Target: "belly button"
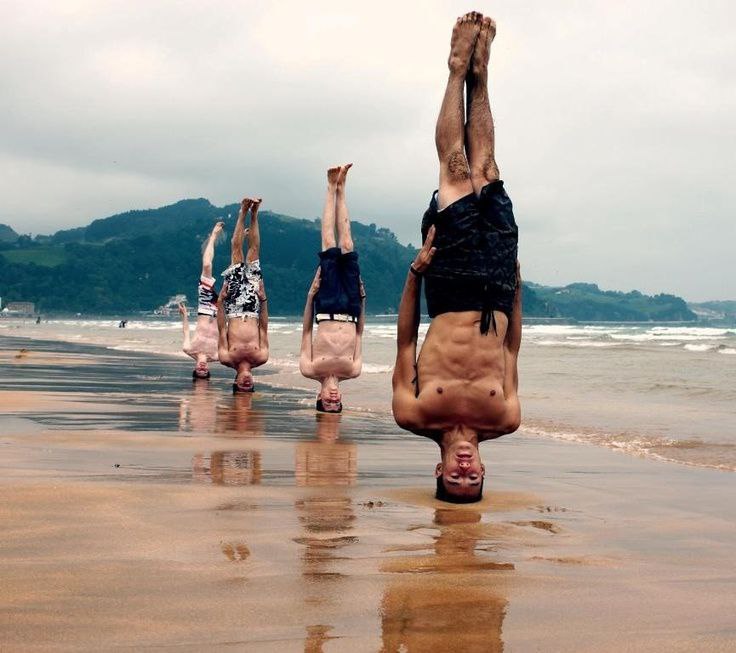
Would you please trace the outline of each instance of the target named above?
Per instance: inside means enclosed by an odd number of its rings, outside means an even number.
[[[496,394],[496,390],[493,390],[493,388],[490,392],[490,396],[495,396]]]
[[[437,390],[438,393],[441,394],[443,393],[443,389],[442,387],[438,387]]]

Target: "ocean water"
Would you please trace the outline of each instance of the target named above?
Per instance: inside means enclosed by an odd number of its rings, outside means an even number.
[[[524,325],[520,370],[520,391],[523,415],[522,431],[538,437],[583,442],[673,463],[736,471],[736,329],[662,325],[544,325]],[[181,323],[173,318],[130,320],[126,329],[118,329],[118,320],[54,319],[36,325],[32,320],[0,319],[0,334],[95,344],[115,350],[150,352],[181,357]],[[395,350],[395,318],[369,318],[365,331],[363,375],[358,379],[344,384],[345,406],[353,411],[390,413],[391,375]],[[300,376],[298,362],[301,322],[296,318],[270,318],[271,360],[263,369],[263,380],[272,385],[303,390],[303,404],[312,404],[318,385]],[[231,375],[230,369],[215,367],[214,374]],[[420,337],[425,336],[428,325],[425,321],[420,329]]]

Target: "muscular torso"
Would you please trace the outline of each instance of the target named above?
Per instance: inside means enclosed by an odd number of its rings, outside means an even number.
[[[491,329],[487,335],[480,334],[480,313],[476,311],[444,313],[433,319],[417,361],[417,399],[423,423],[419,431],[423,436],[461,423],[479,432],[479,439],[493,438],[507,431],[510,417],[518,407],[518,399],[515,394],[507,398],[503,389],[507,371],[504,343],[508,322],[506,315],[495,311],[496,333]]]
[[[227,336],[229,357],[231,365],[236,365],[242,361],[247,361],[253,366],[260,365],[266,362],[264,352],[260,342],[258,319],[247,317],[234,317],[229,320]]]
[[[352,323],[333,321],[321,321],[317,326],[312,345],[312,361],[315,378],[322,378],[333,375],[341,379],[353,378],[354,374],[354,361],[356,341],[356,325]]]

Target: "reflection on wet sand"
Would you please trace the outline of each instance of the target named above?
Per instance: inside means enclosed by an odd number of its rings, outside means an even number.
[[[381,605],[383,650],[387,653],[452,650],[489,653],[503,650],[502,629],[507,603],[502,590],[502,570],[514,569],[512,564],[484,559],[486,555],[476,555],[476,551],[486,551],[488,547],[479,548],[489,536],[481,523],[481,514],[472,510],[439,507],[435,512],[433,526],[437,530],[432,555],[394,558],[382,566],[382,570],[397,575],[386,587]]]
[[[212,432],[216,421],[217,402],[220,393],[206,381],[201,380],[192,384],[191,393],[181,398],[179,408],[179,430],[194,432]]]
[[[321,608],[342,601],[341,581],[346,578],[336,567],[344,557],[343,550],[347,547],[358,542],[358,538],[350,533],[356,519],[351,498],[340,489],[355,484],[357,477],[357,445],[339,442],[341,415],[317,414],[316,419],[316,441],[297,443],[295,472],[297,485],[303,487],[319,487],[322,491],[317,495],[308,494],[297,500],[295,505],[299,521],[304,530],[304,535],[293,539],[304,548],[301,558],[303,578],[307,581],[306,603]],[[319,653],[330,638],[331,625],[317,624],[307,626],[304,648],[305,652]]]
[[[202,482],[210,482],[217,485],[239,486],[260,484],[262,475],[261,460],[261,452],[253,450],[239,451],[215,451],[208,454],[200,453],[195,454],[192,459],[192,473],[195,480]]]
[[[252,394],[236,394],[218,403],[222,398],[220,394],[210,391],[207,383],[194,383],[192,396],[182,400],[180,408],[180,429],[224,434],[231,437],[262,438],[264,433],[264,422],[263,415],[252,409]],[[198,452],[192,457],[192,475],[195,480],[220,485],[240,486],[260,484],[262,475],[261,452],[257,450],[221,450],[208,453]]]
[[[295,470],[297,486],[323,486],[354,485],[357,479],[357,444],[339,442],[339,432],[341,415],[331,414],[316,414],[316,441],[298,443],[296,447],[296,459]]]

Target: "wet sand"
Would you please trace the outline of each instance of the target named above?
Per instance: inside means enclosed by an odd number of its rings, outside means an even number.
[[[631,458],[602,448],[515,435],[482,446],[488,473],[486,499],[476,506],[448,506],[432,499],[432,470],[437,457],[433,443],[400,432],[388,419],[348,411],[339,418],[321,417],[298,403],[308,395],[261,385],[255,396],[232,396],[227,374],[219,369],[209,384],[192,384],[188,362],[88,347],[0,337],[0,524],[0,649],[4,651],[136,649],[298,651],[724,651],[736,649],[736,628],[732,608],[736,594],[736,519],[732,474]]]

